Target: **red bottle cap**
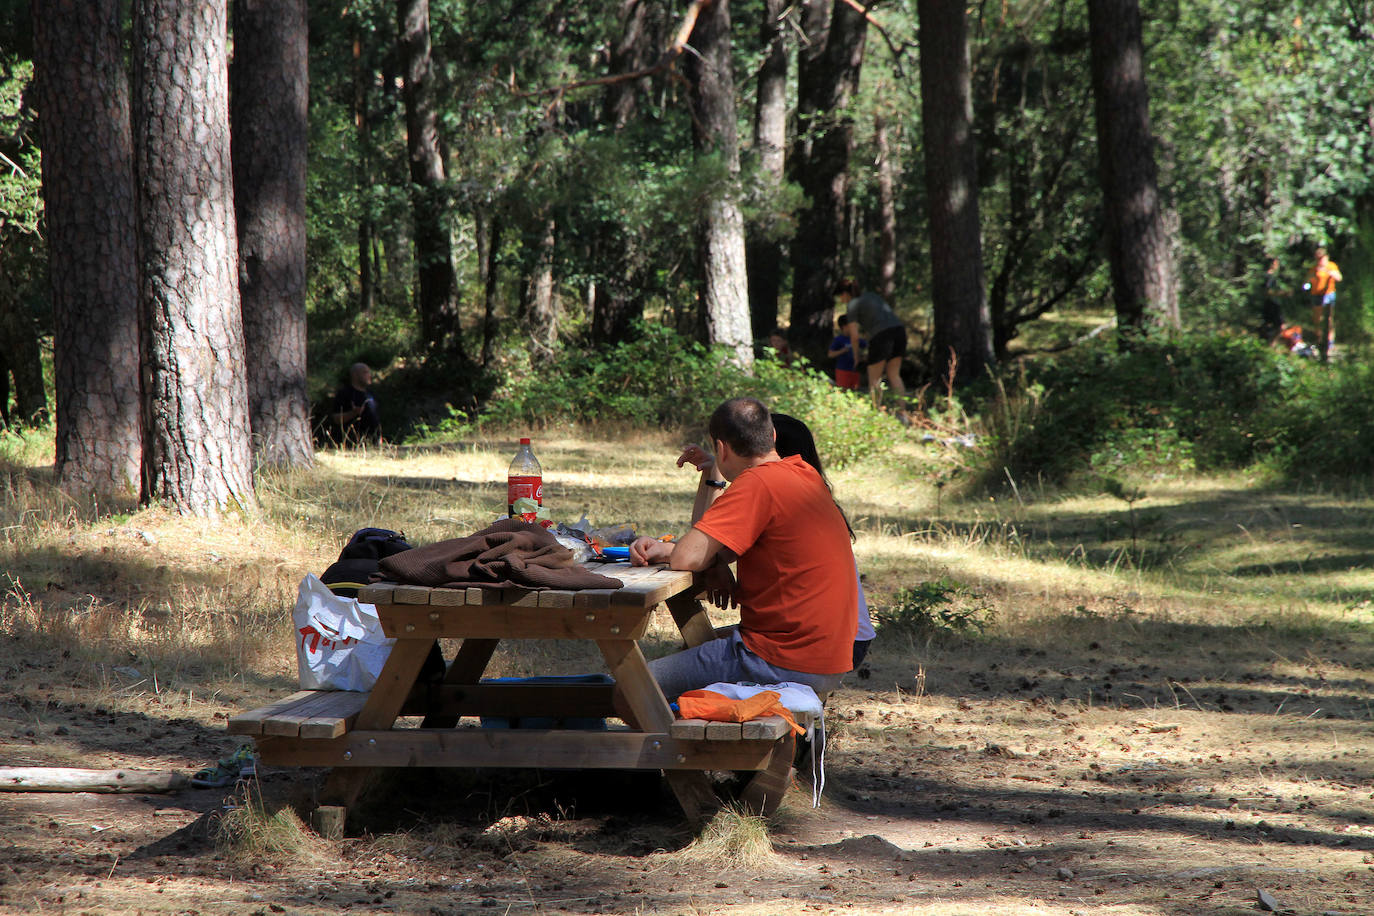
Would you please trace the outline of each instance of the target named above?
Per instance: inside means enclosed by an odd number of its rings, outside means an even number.
[[[524,445],[528,445],[531,443],[531,439],[527,437],[522,437],[520,440],[520,444]]]

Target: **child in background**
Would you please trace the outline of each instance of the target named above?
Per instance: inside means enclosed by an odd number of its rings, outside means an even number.
[[[770,334],[768,344],[775,352],[778,359],[782,361],[784,365],[791,366],[794,361],[794,356],[787,337],[786,332],[783,328],[777,327]]]
[[[827,355],[835,361],[834,376],[835,382],[838,387],[854,390],[859,390],[860,376],[858,370],[860,354],[854,353],[849,330],[851,320],[847,314],[841,314],[836,321],[838,333],[831,343]],[[866,340],[859,338],[860,350],[866,346]]]

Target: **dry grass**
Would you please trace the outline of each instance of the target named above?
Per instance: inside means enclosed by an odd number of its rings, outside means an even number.
[[[270,806],[265,803],[254,780],[244,783],[217,822],[215,835],[220,850],[227,858],[238,863],[285,864],[304,867],[320,866],[337,861],[338,854],[333,843],[322,838],[307,827],[292,808],[285,806]]]
[[[247,674],[278,683],[293,673],[288,615],[300,577],[328,566],[350,532],[365,525],[399,529],[415,544],[470,533],[502,513],[504,469],[515,439],[496,437],[443,446],[321,453],[317,469],[259,475],[260,518],[184,519],[155,508],[96,515],[97,507],[79,506],[52,488],[46,466],[52,455],[33,437],[6,437],[0,456],[1,632],[36,644],[62,648],[74,669],[127,688],[108,672],[129,665],[157,679],[156,690],[186,690]],[[1100,495],[1054,496],[1023,485],[1015,498],[957,498],[946,490],[936,515],[936,490],[919,469],[937,466],[941,448],[907,441],[885,458],[834,474],[835,489],[859,532],[856,550],[871,604],[883,605],[898,589],[944,575],[985,595],[996,610],[990,637],[1055,643],[1067,621],[1078,632],[1206,626],[1221,640],[1259,627],[1293,633],[1369,623],[1374,585],[1372,501],[1329,494],[1258,490],[1243,477],[1216,477],[1147,483],[1132,516],[1123,501]],[[556,519],[606,525],[627,523],[650,535],[681,531],[689,514],[695,476],[671,461],[687,436],[642,432],[614,442],[569,430],[546,432],[535,444],[546,470],[546,499]],[[512,642],[496,660],[502,671],[577,671],[596,659],[578,650]],[[655,634],[670,643],[672,624],[663,619]]]
[[[898,442],[889,456],[832,475],[859,535],[856,550],[871,603],[888,604],[899,589],[944,575],[980,593],[995,611],[982,635],[881,633],[870,655],[871,678],[851,678],[830,702],[827,797],[818,811],[798,799],[767,825],[729,813],[693,844],[660,821],[511,804],[508,794],[430,800],[415,791],[376,837],[317,847],[286,808],[237,797],[220,837],[237,868],[318,855],[319,873],[379,872],[401,898],[412,882],[524,908],[537,888],[555,905],[632,912],[631,886],[646,888],[651,912],[793,913],[823,905],[880,907],[920,890],[902,912],[1217,914],[1249,911],[1256,885],[1282,880],[1302,912],[1360,912],[1370,852],[1369,725],[1374,706],[1366,665],[1374,645],[1374,500],[1367,494],[1267,488],[1240,475],[1138,482],[1146,496],[1133,506],[1101,494],[1051,494],[1024,480],[1011,498],[964,497],[932,485],[943,447],[911,441]],[[51,449],[0,437],[0,751],[17,761],[193,769],[216,756],[225,717],[295,689],[290,611],[300,577],[324,569],[352,531],[367,524],[402,530],[414,544],[475,531],[504,511],[504,474],[515,436],[436,447],[321,454],[316,470],[259,475],[260,517],[207,522],[149,509],[79,506],[50,488]],[[649,534],[680,532],[690,511],[695,475],[672,466],[683,436],[648,432],[618,437],[561,429],[535,439],[555,519],[631,525]],[[601,671],[596,652],[580,645],[503,641],[493,674]],[[46,814],[6,822],[34,864],[111,835]],[[83,863],[126,896],[106,911],[130,911],[147,893],[143,874],[122,884],[109,859]],[[675,628],[656,619],[647,652],[670,651]],[[313,900],[329,883],[308,875],[291,900]],[[909,856],[893,863],[865,834],[872,830]],[[357,895],[342,877],[327,905],[354,905]],[[202,879],[218,889],[220,863],[205,857]],[[1086,876],[1071,886],[1054,877],[1061,863]],[[58,862],[30,884],[66,882]],[[461,801],[477,824],[443,821]],[[1089,879],[1106,891],[1091,907],[1074,894],[1093,894]],[[427,911],[419,892],[397,911]],[[758,863],[722,880],[720,872],[756,857]],[[607,888],[627,891],[623,905],[606,902]],[[1197,907],[1193,892],[1218,899]]]
[[[747,813],[733,806],[726,806],[717,812],[703,827],[697,838],[678,855],[708,869],[737,868],[751,870],[766,868],[777,859],[769,835],[769,825],[767,819]]]

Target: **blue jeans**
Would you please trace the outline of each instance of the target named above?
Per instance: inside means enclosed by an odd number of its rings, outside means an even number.
[[[823,696],[839,687],[844,674],[822,675],[794,671],[773,665],[747,649],[738,630],[734,628],[726,635],[690,649],[650,661],[648,667],[670,702],[674,702],[686,691],[703,688],[715,682],[770,684],[788,681],[810,686],[819,695]]]

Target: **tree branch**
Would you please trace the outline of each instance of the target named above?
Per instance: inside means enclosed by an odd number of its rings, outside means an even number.
[[[608,75],[528,92],[517,93],[518,98],[529,98],[552,94],[561,95],[577,89],[600,86],[641,79],[667,70],[686,50],[691,50],[687,42],[704,7],[710,4],[713,0],[692,0],[677,31],[671,44],[658,61],[648,67],[632,72]]]

